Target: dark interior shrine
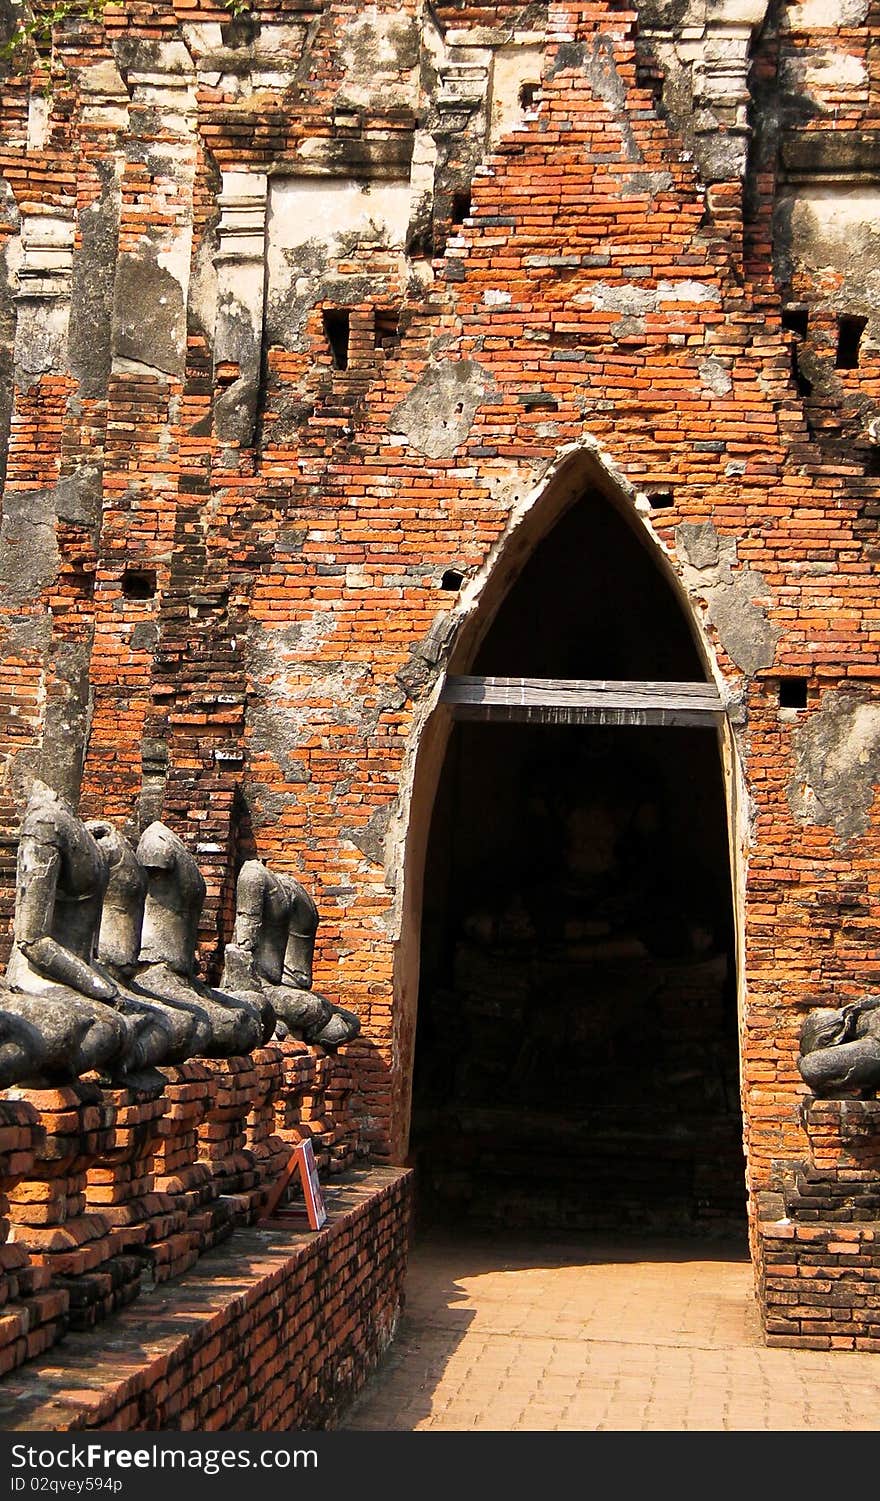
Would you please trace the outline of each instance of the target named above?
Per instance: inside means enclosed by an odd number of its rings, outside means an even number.
[[[453,730],[434,806],[426,868],[411,1141],[424,1220],[705,1234],[743,1231],[745,1221],[744,1167],[739,1093],[735,961],[726,809],[718,738],[713,729],[537,723],[458,723]],[[604,498],[591,494],[569,511],[537,549],[503,603],[470,670],[484,674],[665,681],[704,680],[705,671],[676,598],[634,530]]]

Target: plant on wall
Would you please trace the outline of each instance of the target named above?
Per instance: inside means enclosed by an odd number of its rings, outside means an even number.
[[[0,63],[8,63],[15,72],[25,73],[39,59],[45,59],[52,51],[55,29],[67,20],[99,21],[107,8],[120,5],[120,0],[46,0],[46,4],[38,0],[11,0],[7,13],[11,22],[8,36],[0,45]],[[251,8],[246,0],[221,0],[224,9],[236,18],[251,16]]]

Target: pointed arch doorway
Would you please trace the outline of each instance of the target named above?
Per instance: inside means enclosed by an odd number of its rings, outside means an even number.
[[[426,838],[410,1136],[422,1221],[501,1228],[745,1234],[745,1185],[739,1088],[736,962],[728,806],[721,752],[724,712],[689,615],[645,528],[600,486],[582,483],[497,591],[445,684],[439,711],[452,719]]]

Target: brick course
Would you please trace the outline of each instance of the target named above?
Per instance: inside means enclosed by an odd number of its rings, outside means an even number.
[[[811,1155],[806,1163],[794,1164],[779,1173],[782,1218],[774,1219],[769,1208],[758,1226],[759,1248],[758,1265],[766,1341],[770,1345],[880,1352],[880,1180],[878,1176],[880,1103],[876,1100],[811,1101],[802,1112]]]
[[[4,1384],[0,1399],[0,1422],[5,1430],[250,1430],[279,1432],[330,1426],[336,1414],[358,1390],[390,1342],[400,1313],[409,1217],[410,1173],[391,1169],[361,1169],[328,1193],[329,1222],[315,1235],[290,1229],[242,1230],[231,1244],[209,1254],[185,1279],[146,1295],[114,1321],[114,1353],[109,1359],[99,1333],[70,1336],[58,1351]],[[144,1354],[144,1328],[149,1327],[149,1352]]]

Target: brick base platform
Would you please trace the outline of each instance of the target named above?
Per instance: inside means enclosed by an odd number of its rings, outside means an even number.
[[[199,1129],[215,1102],[215,1080],[205,1060],[192,1059],[181,1065],[167,1066],[159,1071],[165,1079],[166,1112],[161,1125],[161,1143],[155,1161],[155,1186],[176,1214],[173,1224],[159,1232],[146,1251],[154,1281],[161,1282],[177,1276],[196,1263],[200,1254],[226,1240],[234,1228],[231,1207],[219,1201],[220,1185],[214,1181],[209,1164],[199,1160]]]
[[[0,1428],[9,1431],[139,1430],[276,1431],[324,1428],[359,1389],[389,1343],[401,1308],[411,1202],[411,1173],[401,1169],[358,1169],[326,1191],[329,1219],[323,1230],[315,1234],[285,1227],[239,1230],[232,1241],[208,1254],[180,1281],[152,1289],[114,1319],[112,1352],[102,1331],[68,1335],[54,1352],[5,1380],[0,1391]]]
[[[70,1298],[64,1287],[51,1287],[51,1272],[47,1267],[33,1264],[24,1245],[0,1244],[0,1376],[15,1369],[31,1358],[47,1350],[67,1327]],[[0,1105],[0,1239],[11,1229],[11,1197],[34,1168],[35,1157],[45,1144],[45,1131],[34,1106],[25,1101],[1,1100]],[[35,1187],[38,1200],[45,1186],[38,1182]],[[50,1198],[50,1190],[45,1189],[44,1198]]]
[[[802,1121],[809,1146],[809,1161],[777,1164],[777,1192],[765,1195],[764,1216],[759,1223],[756,1266],[766,1342],[771,1346],[817,1349],[844,1349],[880,1352],[880,1187],[877,1168],[880,1157],[880,1100],[809,1100],[802,1109]]]
[[[149,1224],[116,1214],[118,1205],[101,1203],[99,1212],[88,1199],[88,1174],[95,1166],[113,1160],[122,1141],[132,1136],[129,1116],[138,1113],[137,1091],[104,1092],[94,1079],[85,1079],[59,1089],[11,1090],[10,1095],[35,1106],[45,1132],[29,1176],[9,1193],[10,1239],[27,1252],[31,1264],[50,1273],[52,1290],[65,1290],[69,1298],[68,1322],[75,1328],[89,1328],[113,1311],[133,1300],[140,1290],[142,1263],[136,1252],[148,1238]]]

